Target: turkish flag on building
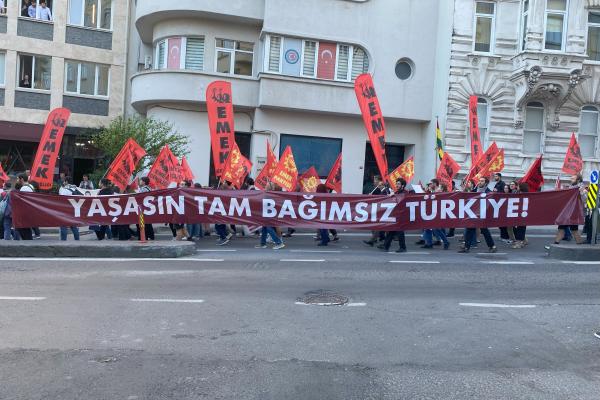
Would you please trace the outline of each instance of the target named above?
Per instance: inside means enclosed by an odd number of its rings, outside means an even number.
[[[460,169],[459,164],[450,156],[449,152],[445,152],[441,162],[436,176],[439,181],[446,186],[448,191],[452,191],[453,186],[452,185],[453,178],[457,175]]]
[[[261,171],[255,180],[255,187],[261,190],[265,190],[267,186],[277,167],[278,161],[270,146],[269,142],[267,140],[267,159],[266,163]]]
[[[342,153],[340,153],[331,170],[326,180],[325,184],[329,189],[333,190],[338,193],[342,193]]]
[[[167,68],[172,69],[180,69],[181,59],[181,48],[182,42],[181,38],[168,38],[168,53]]]
[[[317,171],[313,165],[299,178],[299,183],[302,191],[312,193],[316,192],[317,187],[321,182],[320,177]]]
[[[571,139],[569,147],[567,150],[563,166],[562,171],[568,174],[575,175],[580,173],[583,169],[583,161],[581,153],[581,150],[576,138],[575,133],[573,133]]]
[[[298,172],[292,151],[290,146],[287,146],[285,150],[281,156],[273,175],[271,179],[272,182],[291,192],[295,190],[296,188],[298,177]]]
[[[123,192],[126,190],[130,182],[131,177],[138,163],[147,153],[134,139],[129,138],[109,167],[106,177],[108,179]]]
[[[544,185],[544,180],[542,170],[542,155],[540,155],[538,159],[536,159],[529,169],[525,175],[520,181],[520,183],[527,183],[529,187],[529,192],[536,192]]]
[[[414,157],[411,157],[389,174],[388,182],[391,188],[395,191],[397,191],[396,183],[397,179],[402,178],[406,180],[407,184],[410,183],[414,176],[415,171],[414,168]]]
[[[181,160],[181,170],[183,177],[184,180],[194,181],[195,177],[189,165],[185,156],[183,156]]]
[[[234,142],[234,145],[230,152],[229,156],[224,165],[221,180],[229,182],[237,189],[241,188],[247,175],[249,174],[252,168],[252,163],[245,157],[241,153],[238,146]]]
[[[474,96],[470,96],[469,107],[469,129],[471,144],[471,159],[472,165],[475,165],[483,152],[478,121],[478,111],[477,113],[478,100],[477,96],[472,95]]]
[[[323,79],[327,79],[332,80],[335,76],[336,61],[337,51],[337,43],[319,42],[318,51],[317,78]]]
[[[162,149],[151,168],[148,177],[150,180],[150,185],[155,189],[163,189],[168,188],[171,183],[175,182],[175,183],[179,182],[176,169],[179,166],[176,158],[172,153],[167,144]]]

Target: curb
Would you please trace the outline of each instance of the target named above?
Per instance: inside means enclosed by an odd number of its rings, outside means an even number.
[[[560,244],[558,245],[552,244],[547,255],[551,258],[560,260],[577,261],[600,261],[600,245],[572,245]]]

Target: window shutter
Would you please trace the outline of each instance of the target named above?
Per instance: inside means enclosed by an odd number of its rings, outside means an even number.
[[[186,50],[185,63],[185,69],[203,71],[204,51],[204,38],[187,38]]]
[[[350,50],[348,45],[344,45],[340,44],[338,47],[338,55],[337,78],[339,80],[344,80],[344,81],[348,80],[349,56],[349,52]]]
[[[315,76],[316,47],[316,42],[312,41],[304,41],[304,54],[303,71],[303,75],[313,77]]]
[[[165,47],[166,43],[164,40],[158,43],[158,60],[156,64],[157,65],[157,69],[164,69],[165,67]]]
[[[354,80],[360,75],[364,73],[368,72],[369,66],[369,61],[367,56],[364,50],[358,47],[354,47],[353,55],[352,72],[352,80]]]
[[[281,53],[281,37],[275,36],[270,36],[270,45],[269,56],[268,71],[271,72],[279,73],[280,69]]]

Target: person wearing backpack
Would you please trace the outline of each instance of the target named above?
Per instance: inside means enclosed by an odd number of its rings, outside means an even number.
[[[70,184],[71,178],[66,176],[63,180],[62,185],[59,189],[59,195],[68,196],[81,195],[76,186]],[[74,240],[79,241],[80,239],[79,228],[76,226],[69,227],[60,227],[60,241],[67,241],[68,232],[69,228],[73,234]]]

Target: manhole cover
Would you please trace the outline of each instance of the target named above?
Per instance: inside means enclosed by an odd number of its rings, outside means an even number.
[[[331,291],[323,290],[318,290],[305,293],[305,295],[297,300],[299,302],[310,305],[331,306],[338,306],[348,304],[349,298],[340,294]]]

